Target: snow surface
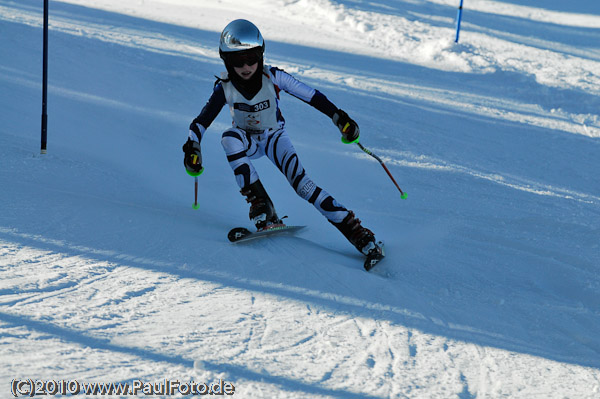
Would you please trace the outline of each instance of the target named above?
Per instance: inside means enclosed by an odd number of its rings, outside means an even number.
[[[41,100],[42,1],[0,1],[0,397],[9,397],[12,379],[76,380],[83,382],[230,381],[238,398],[600,398],[600,4],[597,0],[466,1],[460,42],[453,43],[457,0],[221,0],[77,0],[51,1],[50,29],[48,154],[39,155]],[[285,179],[265,158],[255,164],[280,213],[289,215],[289,223],[309,225],[296,237],[277,237],[234,247],[225,238],[230,227],[248,225],[246,208],[220,146],[220,133],[231,123],[225,109],[207,132],[203,145],[205,172],[200,178],[199,210],[193,210],[193,180],[184,173],[181,150],[190,120],[200,111],[222,66],[217,53],[219,31],[234,18],[250,18],[260,27],[267,41],[267,60],[319,89],[360,123],[362,143],[382,157],[408,196],[405,202],[378,163],[353,146],[344,146],[330,120],[298,100],[284,94],[282,105],[290,135],[310,176],[352,210],[387,244],[388,257],[373,272],[364,272],[361,257],[329,223],[290,189]]]

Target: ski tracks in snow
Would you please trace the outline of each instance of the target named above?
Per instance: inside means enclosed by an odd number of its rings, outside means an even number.
[[[4,373],[5,379],[35,358],[35,368],[26,368],[43,376],[45,368],[51,369],[55,358],[52,352],[39,346],[45,341],[62,348],[75,365],[92,358],[96,365],[104,364],[111,357],[120,359],[119,371],[103,373],[102,377],[120,381],[136,378],[159,380],[166,375],[189,375],[198,380],[225,377],[238,383],[240,394],[259,391],[280,397],[281,389],[294,397],[302,392],[316,398],[424,397],[434,393],[424,380],[421,385],[412,383],[429,363],[434,353],[423,348],[425,335],[393,322],[356,316],[351,310],[359,301],[337,295],[307,293],[314,298],[308,304],[267,293],[260,289],[261,282],[254,282],[256,289],[244,290],[198,279],[193,269],[186,267],[183,276],[145,267],[135,257],[122,255],[130,261],[103,260],[98,255],[70,253],[66,242],[60,252],[14,243],[9,238],[25,238],[14,231],[3,230],[0,271],[3,277],[0,334],[15,348],[25,354],[21,362],[15,362]],[[87,379],[98,378],[88,366],[79,370],[66,366],[65,371],[69,378]],[[136,357],[155,359],[140,369]],[[32,343],[36,355],[27,355],[26,343]],[[28,340],[16,339],[24,334]],[[261,375],[264,381],[255,380]]]
[[[580,202],[586,204],[600,206],[600,196],[594,194],[586,193],[549,184],[542,183],[522,177],[505,174],[484,172],[479,170],[461,165],[455,164],[433,157],[423,155],[419,155],[404,151],[398,151],[380,148],[372,148],[376,153],[384,155],[381,157],[385,164],[418,169],[424,169],[436,172],[445,173],[451,173],[463,175],[479,180],[484,180],[505,187],[541,196],[552,197]],[[371,160],[370,156],[354,152],[352,156],[362,159]]]

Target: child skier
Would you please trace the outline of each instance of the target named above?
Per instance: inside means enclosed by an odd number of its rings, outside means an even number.
[[[265,45],[262,35],[256,26],[247,20],[239,19],[227,24],[220,37],[219,52],[227,71],[216,82],[211,96],[199,115],[191,123],[187,142],[183,146],[185,168],[191,175],[196,176],[203,170],[200,143],[205,132],[226,103],[229,107],[233,121],[232,126],[223,133],[221,142],[242,194],[250,204],[249,217],[259,231],[281,222],[271,200],[261,182],[251,160],[266,155],[285,176],[298,195],[309,202],[320,212],[364,255],[382,253],[373,233],[362,225],[352,212],[339,203],[328,193],[317,185],[308,177],[286,132],[284,120],[279,108],[279,94],[282,90],[302,100],[328,116],[341,131],[343,143],[357,142],[359,137],[359,126],[345,112],[339,109],[320,92],[302,83],[281,69],[262,64]]]

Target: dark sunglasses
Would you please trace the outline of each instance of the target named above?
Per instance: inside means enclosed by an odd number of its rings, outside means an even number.
[[[240,68],[246,65],[250,66],[255,64],[259,62],[262,58],[262,54],[258,52],[249,52],[247,53],[232,53],[227,55],[227,62],[234,67]]]

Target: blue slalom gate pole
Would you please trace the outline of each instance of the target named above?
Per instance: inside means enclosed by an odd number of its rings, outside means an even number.
[[[457,14],[456,30],[456,34],[455,41],[457,44],[459,40],[460,26],[462,17],[463,1],[464,0],[460,0],[460,3]]]

